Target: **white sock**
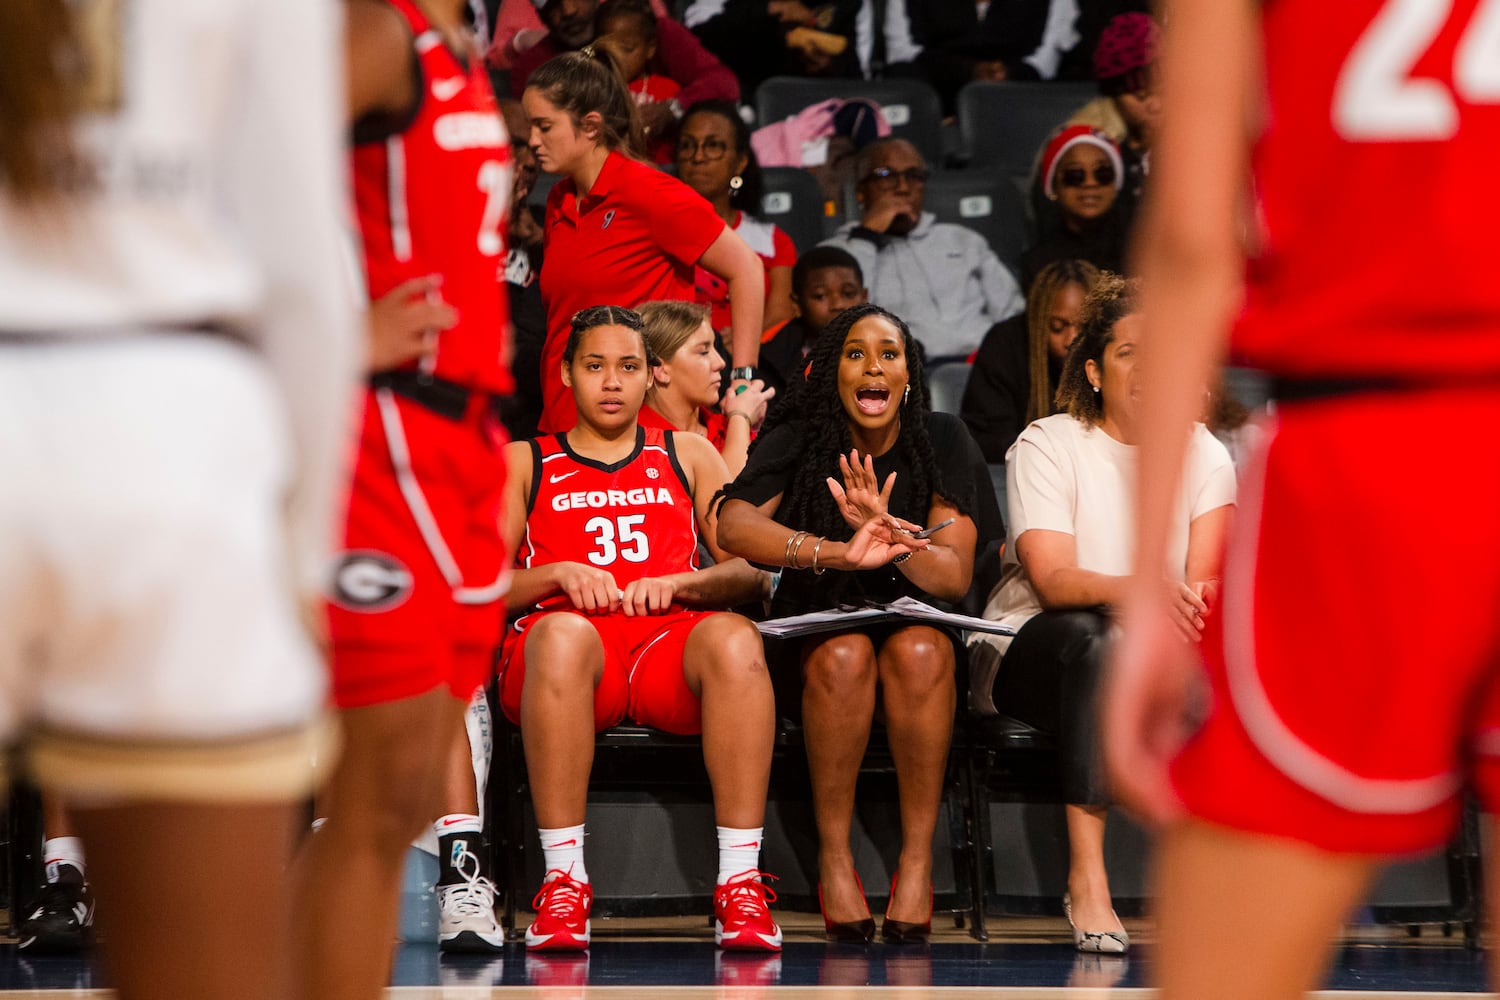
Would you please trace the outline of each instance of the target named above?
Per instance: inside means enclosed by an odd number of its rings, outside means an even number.
[[[84,850],[82,840],[77,837],[58,837],[46,839],[43,845],[45,863],[46,879],[48,883],[57,882],[59,875],[59,865],[66,864],[73,866],[81,875],[85,873]]]
[[[460,833],[477,834],[481,832],[481,824],[478,816],[471,814],[449,814],[441,817],[433,824],[434,833],[440,838],[449,834]]]
[[[554,870],[562,871],[575,880],[584,883],[590,882],[584,863],[584,850],[585,828],[584,824],[570,827],[538,830],[544,858],[544,870],[549,873]]]
[[[764,828],[738,829],[717,826],[719,863],[717,884],[723,885],[734,877],[759,868],[759,858]]]

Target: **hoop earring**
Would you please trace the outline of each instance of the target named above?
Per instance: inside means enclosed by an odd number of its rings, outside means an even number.
[[[744,186],[744,181],[742,177],[737,174],[730,179],[729,184],[731,191],[737,192]]]

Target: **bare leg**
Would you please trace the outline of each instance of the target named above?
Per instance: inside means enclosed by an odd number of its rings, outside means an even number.
[[[902,840],[896,896],[890,901],[886,914],[902,922],[923,923],[931,914],[932,843],[942,798],[947,757],[950,748],[956,695],[952,641],[936,630],[925,626],[915,626],[898,631],[886,641],[879,654],[879,673],[885,718],[898,781]]]
[[[1161,1000],[1295,1000],[1318,985],[1329,960],[1331,939],[1369,885],[1377,865],[1371,858],[1328,853],[1300,843],[1187,822],[1163,836],[1159,877],[1157,969]]]
[[[301,972],[300,995],[308,1000],[367,1000],[379,996],[388,981],[399,913],[399,883],[410,843],[436,815],[442,768],[455,728],[461,726],[462,703],[443,687],[394,703],[342,711],[341,716],[345,740],[342,756],[323,797],[327,822],[307,841],[298,860],[298,895],[294,918],[294,945]]]
[[[815,818],[819,836],[819,878],[827,917],[837,923],[856,922],[870,916],[858,888],[850,841],[857,774],[868,743],[875,702],[877,667],[873,645],[864,634],[844,633],[804,646],[803,719]]]
[[[41,797],[44,836],[48,839],[76,836],[77,834],[63,799],[58,793],[42,790]]]
[[[1069,804],[1064,808],[1070,850],[1069,859],[1068,892],[1071,899],[1072,917],[1076,928],[1094,932],[1106,932],[1124,930],[1113,910],[1107,872],[1104,861],[1104,839],[1108,807],[1091,805]]]
[[[439,814],[459,813],[477,815],[479,811],[478,794],[473,763],[473,753],[467,730],[466,719],[461,716],[453,734],[444,767],[442,799],[439,808]]]
[[[99,900],[98,914],[110,977],[122,1000],[157,1000],[164,997],[192,997],[207,1000],[260,1000],[288,996],[291,970],[277,959],[287,947],[288,889],[287,869],[299,810],[291,804],[215,805],[145,803],[107,808],[75,808],[70,812],[89,851],[90,879]]]
[[[717,614],[706,618],[692,629],[684,649],[683,670],[688,687],[701,701],[704,759],[713,790],[716,820],[720,826],[751,830],[763,826],[776,724],[774,696],[765,660],[763,643],[754,625],[739,615]]]
[[[539,828],[572,827],[585,822],[588,784],[594,754],[594,692],[603,674],[603,646],[598,632],[586,618],[572,614],[551,614],[538,621],[526,635],[525,674],[520,710],[520,721],[533,804]]]

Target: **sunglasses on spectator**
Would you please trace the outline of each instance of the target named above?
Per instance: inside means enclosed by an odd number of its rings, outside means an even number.
[[[872,170],[865,176],[864,181],[886,188],[893,188],[903,179],[910,185],[924,184],[930,177],[929,171],[923,168],[908,168],[904,170],[897,170],[887,167],[880,167]]]
[[[678,157],[690,159],[700,154],[706,160],[717,160],[723,158],[729,150],[729,145],[722,140],[712,137],[704,139],[701,144],[692,138],[685,136],[679,139],[676,149]]]
[[[1066,187],[1084,187],[1088,182],[1089,173],[1084,167],[1070,167],[1062,170],[1058,173],[1057,180],[1060,185]],[[1111,185],[1115,182],[1116,174],[1112,165],[1106,164],[1094,169],[1092,173],[1093,182],[1100,185]]]

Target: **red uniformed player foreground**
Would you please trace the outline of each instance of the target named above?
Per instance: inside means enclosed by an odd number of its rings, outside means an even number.
[[[1494,0],[1388,0],[1356,4],[1293,0],[1181,0],[1166,5],[1162,132],[1153,152],[1153,198],[1142,243],[1144,380],[1140,423],[1139,585],[1106,697],[1106,741],[1114,789],[1122,800],[1170,826],[1162,841],[1155,971],[1165,1000],[1299,998],[1322,978],[1332,934],[1370,886],[1378,857],[1434,849],[1453,833],[1466,783],[1490,813],[1500,804],[1500,702],[1496,608],[1500,606],[1500,471],[1492,436],[1500,417],[1500,302],[1493,293],[1493,238],[1500,229],[1500,202],[1475,190],[1473,169],[1500,150]],[[1201,644],[1213,693],[1209,720],[1183,746],[1182,711],[1197,672],[1160,603],[1171,514],[1188,434],[1214,361],[1227,345],[1234,359],[1272,373],[1279,404],[1245,470],[1219,603]],[[1240,241],[1254,190],[1257,257],[1247,271]]]
[[[650,383],[651,364],[637,312],[601,305],[575,315],[564,351],[561,378],[571,389],[580,419],[570,431],[508,446],[507,541],[520,544],[508,602],[513,609],[534,608],[506,634],[501,667],[501,708],[521,727],[546,873],[526,939],[528,950],[582,950],[589,944],[592,891],[584,861],[584,820],[595,733],[626,719],[674,734],[701,734],[718,825],[719,867],[714,899],[715,941],[725,949],[778,951],[782,935],[766,906],[775,897],[757,870],[775,723],[773,694],[760,635],[750,620],[720,609],[764,596],[766,576],[718,549],[709,502],[727,479],[724,463],[709,441],[697,435],[638,427],[637,416]],[[697,566],[700,539],[718,561],[708,569]]]

